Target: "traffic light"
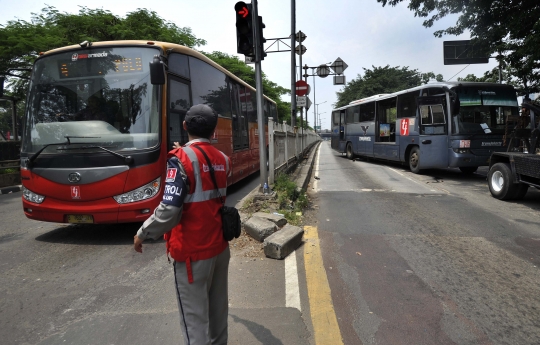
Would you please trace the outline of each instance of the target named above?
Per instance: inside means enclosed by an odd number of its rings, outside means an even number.
[[[259,56],[260,60],[264,60],[264,59],[267,55],[264,50],[264,44],[266,40],[263,35],[263,29],[265,28],[265,24],[263,23],[262,18],[261,16],[258,16],[258,46],[257,48],[259,52]]]
[[[241,1],[235,4],[236,20],[237,42],[237,53],[243,54],[247,56],[253,57],[255,56],[254,45],[254,36],[252,18],[252,5]]]

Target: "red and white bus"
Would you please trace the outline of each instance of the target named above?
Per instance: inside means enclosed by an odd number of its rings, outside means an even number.
[[[21,171],[24,213],[30,219],[62,223],[115,223],[144,221],[159,203],[163,192],[166,157],[174,142],[187,143],[187,134],[181,125],[188,109],[193,105],[203,103],[215,109],[219,115],[218,125],[212,140],[213,144],[231,158],[233,171],[229,184],[234,183],[259,170],[259,148],[256,103],[256,90],[202,54],[181,45],[161,42],[133,41],[113,41],[109,42],[86,42],[41,53],[34,65],[27,100],[21,152]],[[269,117],[277,118],[276,103],[265,96],[264,103],[265,124]]]

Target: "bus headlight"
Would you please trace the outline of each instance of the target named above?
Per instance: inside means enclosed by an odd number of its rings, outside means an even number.
[[[141,187],[129,192],[119,195],[113,197],[118,204],[123,204],[141,201],[150,198],[154,196],[159,192],[160,186],[160,178],[157,179]]]
[[[453,151],[456,153],[462,153],[460,154],[470,153],[470,149],[466,148],[453,148]]]
[[[40,195],[31,191],[23,186],[22,189],[22,194],[24,199],[30,202],[32,202],[38,204],[39,204],[43,202],[45,198],[45,196]]]

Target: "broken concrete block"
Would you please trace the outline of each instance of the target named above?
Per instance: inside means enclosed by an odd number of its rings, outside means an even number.
[[[276,224],[280,228],[287,224],[287,219],[283,216],[268,213],[264,212],[257,212],[253,214],[253,217],[257,217],[265,219],[271,221]]]
[[[295,250],[301,244],[304,231],[299,227],[287,224],[282,229],[267,237],[264,241],[263,247],[264,247],[265,256],[276,259],[283,259]]]
[[[252,217],[244,223],[244,228],[247,234],[259,242],[263,242],[265,238],[273,234],[278,228],[276,224],[266,219],[258,217]]]

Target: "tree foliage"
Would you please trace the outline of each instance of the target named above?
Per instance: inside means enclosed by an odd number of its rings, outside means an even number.
[[[6,95],[18,97],[23,102],[17,102],[23,110],[30,70],[39,53],[63,46],[76,44],[86,41],[135,40],[148,40],[170,42],[194,48],[206,45],[206,41],[195,36],[189,27],[182,28],[171,22],[166,21],[155,12],[145,9],[138,9],[121,17],[113,14],[107,10],[81,7],[78,14],[63,13],[51,6],[47,6],[39,13],[33,13],[29,22],[21,19],[9,21],[4,25],[0,25],[0,75],[8,75]],[[255,88],[255,71],[237,58],[220,52],[203,53],[251,85]],[[290,94],[290,90],[279,86],[270,80],[263,73],[263,86],[265,95],[276,101],[280,121],[290,119],[290,103],[281,101],[280,95]],[[0,109],[0,131],[8,131],[11,127],[10,108],[6,102],[7,110]]]
[[[500,0],[411,0],[408,7],[418,17],[427,18],[422,24],[428,28],[433,26],[434,22],[445,17],[450,14],[460,14],[455,25],[443,30],[434,31],[434,36],[439,37],[446,35],[460,35],[469,30],[474,44],[484,49],[487,54],[501,54],[502,61],[510,79],[531,92],[540,90],[540,0],[514,0],[510,1]],[[404,0],[376,0],[384,5],[394,6]]]
[[[391,67],[388,65],[384,67],[375,67],[374,65],[372,70],[364,68],[364,76],[358,75],[356,79],[351,80],[342,90],[336,93],[338,100],[334,107],[340,107],[348,104],[352,101],[379,94],[396,92],[402,90],[418,86],[426,83],[433,79],[439,81],[443,81],[443,76],[440,74],[436,75],[432,72],[425,73],[421,73],[416,70],[411,70],[407,67]]]

